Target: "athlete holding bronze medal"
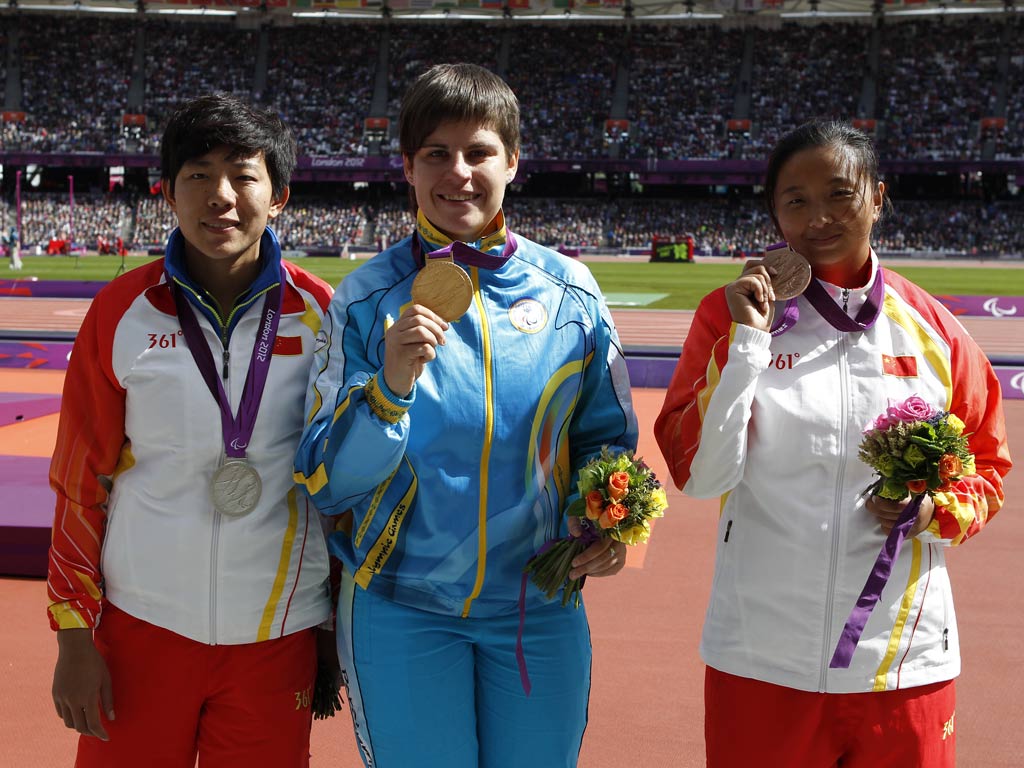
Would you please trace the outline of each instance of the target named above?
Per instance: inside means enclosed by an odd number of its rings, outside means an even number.
[[[274,113],[256,109],[233,97],[217,95],[186,102],[170,119],[161,146],[163,195],[179,221],[167,241],[165,257],[116,278],[96,296],[81,327],[68,368],[51,474],[57,501],[49,574],[50,619],[60,647],[52,691],[54,707],[67,726],[79,732],[78,768],[135,768],[140,765],[194,765],[266,768],[308,768],[311,708],[318,671],[337,697],[339,676],[333,637],[315,629],[329,618],[328,558],[319,514],[293,479],[293,461],[303,424],[304,396],[315,336],[332,292],[324,282],[285,261],[270,223],[287,204],[296,148],[289,130]]]
[[[1010,468],[999,385],[988,359],[959,323],[934,297],[882,264],[871,246],[872,229],[887,205],[876,153],[868,136],[844,122],[811,121],[783,136],[769,158],[765,186],[768,211],[783,242],[748,264],[737,279],[705,296],[697,309],[654,430],[676,485],[693,497],[721,499],[715,571],[700,647],[706,666],[704,697],[707,768],[755,765],[768,768],[901,765],[919,768],[952,768],[955,764],[955,682],[960,670],[957,630],[944,553],[986,527],[1003,503],[1003,477]],[[883,414],[913,396],[963,421],[977,465],[977,474],[949,480],[944,494],[898,502],[868,492],[875,470],[858,457],[863,430]],[[838,664],[835,659],[869,573],[873,611]],[[909,525],[899,557],[875,560],[899,520]],[[875,579],[879,561],[892,572]]]

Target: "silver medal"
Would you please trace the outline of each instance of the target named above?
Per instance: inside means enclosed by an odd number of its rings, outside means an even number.
[[[215,510],[228,517],[238,518],[247,515],[255,509],[261,495],[262,483],[258,473],[245,459],[226,459],[214,474],[211,483],[211,497]]]

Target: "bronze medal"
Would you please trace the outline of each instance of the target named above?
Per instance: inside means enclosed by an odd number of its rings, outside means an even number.
[[[778,248],[767,252],[761,263],[765,268],[772,267],[776,270],[776,275],[770,279],[776,300],[785,301],[802,294],[810,282],[812,274],[810,265],[805,258],[788,247]]]
[[[412,284],[411,295],[413,302],[424,306],[436,313],[447,322],[452,322],[460,318],[468,309],[472,301],[473,287],[469,275],[451,260],[441,259],[429,259],[417,275]]]

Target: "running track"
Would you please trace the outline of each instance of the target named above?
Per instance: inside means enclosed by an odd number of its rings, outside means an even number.
[[[702,724],[702,666],[696,650],[712,572],[717,502],[690,499],[670,488],[670,509],[646,547],[630,552],[629,566],[615,578],[591,581],[586,593],[595,656],[589,723],[581,754],[581,768],[695,768],[703,765]],[[1018,513],[1024,494],[1024,469],[1007,477],[1007,504],[990,528],[949,557],[964,654],[956,726],[960,768],[1021,768],[1024,764],[1024,696],[1024,614],[1021,596],[1024,592],[1024,518]],[[4,670],[0,712],[0,768],[45,768],[73,765],[75,738],[55,716],[48,693],[56,646],[45,619],[45,587],[41,579],[0,579],[0,602],[7,615],[0,629]],[[45,308],[46,300],[5,299],[0,302],[0,328],[74,332],[88,303],[69,299]],[[625,346],[679,347],[689,325],[690,313],[619,310],[614,313]],[[359,765],[346,712],[339,718],[313,724],[312,768],[355,768]],[[1017,355],[1024,351],[1024,338],[1017,321],[966,318],[965,324],[990,354]],[[640,451],[663,479],[668,475],[650,432],[664,395],[663,389],[636,389],[632,390],[641,426]],[[0,434],[4,448],[49,452],[56,417],[50,416],[5,428]],[[1024,401],[1005,402],[1011,449],[1024,442]],[[37,375],[41,391],[59,391],[61,376],[53,372],[0,372],[0,377]],[[795,757],[791,768],[803,768]]]
[[[0,329],[39,336],[73,334],[77,331],[91,302],[91,299],[55,299],[4,297],[0,302]],[[689,327],[693,312],[689,310],[670,310],[614,309],[613,314],[623,345],[628,348],[647,347],[653,348],[680,347]],[[982,317],[961,317],[961,321],[990,356],[1002,356],[1024,358],[1024,334],[1015,331],[1019,321]]]

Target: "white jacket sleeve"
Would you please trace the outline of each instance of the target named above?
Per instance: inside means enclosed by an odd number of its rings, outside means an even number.
[[[719,382],[713,389],[701,422],[700,445],[690,465],[690,476],[683,489],[684,493],[695,498],[716,498],[733,489],[742,477],[746,460],[747,438],[757,381],[760,374],[768,368],[771,358],[769,333],[743,325],[736,325],[729,348],[727,361],[722,369]]]

